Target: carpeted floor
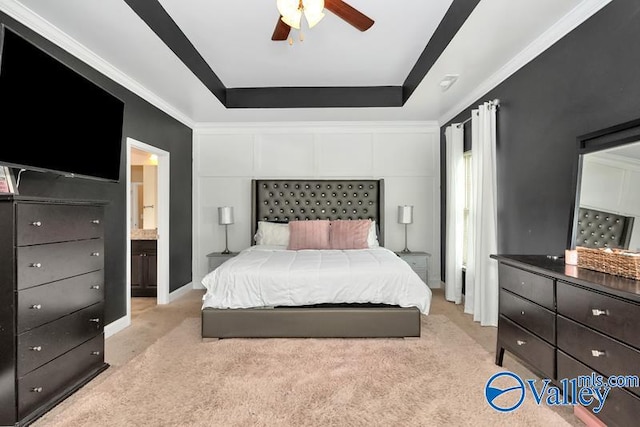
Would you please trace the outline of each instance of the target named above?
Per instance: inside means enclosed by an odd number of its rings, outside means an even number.
[[[109,370],[36,422],[38,426],[347,426],[393,425],[398,426],[527,425],[532,426],[567,425],[559,415],[544,406],[539,407],[529,398],[514,413],[502,414],[490,409],[484,398],[484,386],[489,377],[500,370],[493,362],[493,356],[443,315],[423,317],[422,338],[414,340],[384,339],[232,339],[204,343],[200,338],[200,319],[189,318],[126,364]]]

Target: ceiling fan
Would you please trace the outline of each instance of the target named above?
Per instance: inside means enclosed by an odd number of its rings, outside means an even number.
[[[292,28],[300,29],[301,18],[304,14],[310,28],[316,25],[324,16],[323,9],[328,10],[359,30],[363,32],[367,30],[374,24],[373,20],[348,4],[341,0],[277,0],[278,9],[281,15],[277,23],[272,36],[273,41],[286,41]]]

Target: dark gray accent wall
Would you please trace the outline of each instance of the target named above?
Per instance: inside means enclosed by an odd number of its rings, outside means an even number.
[[[171,291],[191,282],[192,238],[192,130],[123,87],[6,15],[0,12],[0,22],[93,82],[125,102],[120,179],[119,184],[83,179],[63,177],[55,174],[27,171],[22,174],[19,190],[21,195],[78,199],[99,199],[109,202],[105,214],[105,292],[106,304],[105,311],[107,324],[126,314],[125,288],[126,250],[126,138],[129,137],[170,152],[170,178],[171,182],[170,223],[170,287]],[[81,153],[68,153],[90,162],[100,162],[100,147],[91,146],[91,135],[87,135],[87,150]],[[58,144],[64,151],[64,140],[42,141],[42,144]]]
[[[640,50],[636,46],[640,38],[640,3],[635,0],[617,0],[612,2],[494,89],[484,95],[442,128],[442,136],[447,125],[470,117],[470,110],[482,102],[497,98],[501,101],[498,117],[497,177],[498,197],[498,252],[506,254],[561,254],[567,246],[573,202],[573,189],[578,157],[577,137],[640,117]],[[441,163],[444,170],[445,141],[441,138]],[[442,228],[444,237],[445,203],[443,190],[442,211]],[[443,264],[445,251],[443,238]]]

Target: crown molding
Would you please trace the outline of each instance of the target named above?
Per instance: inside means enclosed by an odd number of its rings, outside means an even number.
[[[213,123],[197,123],[193,128],[194,134],[204,135],[208,134],[241,133],[277,133],[285,131],[297,130],[316,133],[326,133],[341,132],[345,133],[388,132],[439,132],[440,127],[438,121],[355,121],[351,122],[329,121],[301,121],[299,122],[235,122]]]
[[[441,126],[447,123],[475,102],[554,44],[613,0],[585,0],[568,13],[507,63],[495,73],[481,84],[467,96],[444,114],[438,120]]]
[[[195,122],[134,79],[118,69],[48,21],[15,0],[0,0],[0,8],[3,12],[85,63],[132,92],[180,122],[191,128],[195,127]]]

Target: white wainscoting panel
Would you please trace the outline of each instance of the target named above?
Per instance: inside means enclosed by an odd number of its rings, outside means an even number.
[[[387,248],[397,251],[404,247],[404,227],[397,223],[397,205],[414,204],[414,223],[409,226],[409,250],[430,252],[431,256],[429,268],[430,286],[438,287],[440,282],[440,209],[439,130],[437,123],[427,122],[399,124],[395,123],[332,123],[259,124],[225,125],[194,130],[194,160],[193,209],[194,214],[193,279],[194,288],[201,288],[201,280],[208,273],[207,254],[224,250],[224,227],[218,225],[217,206],[234,206],[235,223],[229,226],[229,250],[236,252],[249,246],[251,241],[251,180],[264,178],[385,179],[385,236]]]
[[[256,172],[259,176],[280,177],[303,177],[314,173],[315,169],[315,152],[313,134],[279,134],[260,134],[256,136],[256,145],[257,149],[256,158]]]
[[[316,137],[318,168],[318,175],[324,177],[349,176],[357,175],[364,176],[371,176],[373,173],[373,141],[372,134],[359,134],[350,133],[338,134],[335,133],[331,134],[318,134]]]
[[[213,144],[222,139],[225,143],[216,145],[216,150],[203,150],[198,158],[194,158],[198,164],[201,176],[240,176],[251,175],[253,172],[254,157],[253,152],[253,143],[254,139],[252,135],[232,134],[228,135],[203,135],[202,140],[204,144],[209,142]]]
[[[433,175],[436,169],[439,169],[439,148],[436,143],[439,139],[439,134],[413,133],[379,133],[374,135],[374,174],[382,176],[426,176]]]

